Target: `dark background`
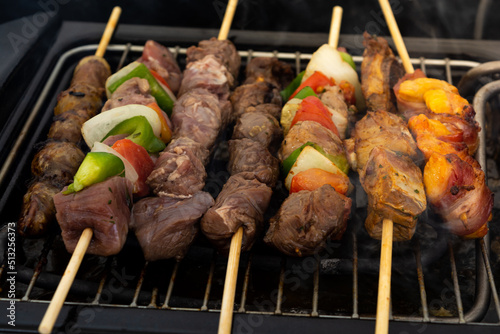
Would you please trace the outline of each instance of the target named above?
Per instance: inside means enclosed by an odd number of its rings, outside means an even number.
[[[59,13],[56,19],[98,22],[105,22],[113,6],[119,4],[123,9],[120,23],[132,24],[210,28],[219,28],[221,23],[227,0],[186,0],[164,1],[143,0],[139,1],[75,0],[23,0],[21,1],[2,1],[0,5],[0,24],[9,21],[49,10],[55,10]],[[377,0],[335,1],[329,0],[240,0],[233,23],[233,28],[243,30],[258,30],[308,32],[328,32],[332,8],[337,4],[344,8],[341,34],[357,34],[361,31],[372,28],[370,32],[389,36],[387,29],[379,24],[369,26],[370,21],[376,22],[380,7]],[[500,39],[500,1],[486,0],[391,0],[395,8],[400,8],[396,18],[404,36],[470,39],[474,39],[474,27],[480,3],[486,7],[484,18],[478,21],[484,23],[483,39]]]

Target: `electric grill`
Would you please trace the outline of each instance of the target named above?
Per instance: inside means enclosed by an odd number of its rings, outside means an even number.
[[[372,332],[374,327],[378,276],[379,242],[369,238],[363,227],[367,201],[358,190],[348,229],[342,241],[329,243],[326,251],[311,257],[299,259],[284,257],[261,243],[256,244],[253,251],[242,255],[237,289],[233,333],[301,332]],[[131,235],[121,254],[107,258],[86,256],[55,326],[56,332],[189,332],[194,333],[213,332],[217,329],[227,258],[216,253],[201,235],[183,260],[178,263],[169,260],[146,263],[136,240]],[[439,219],[430,215],[421,219],[414,239],[410,242],[394,244],[392,293],[391,332],[436,333],[444,330],[494,332],[500,328],[500,306],[495,292],[490,306],[491,287],[495,286],[489,262],[489,241],[460,240],[439,228]],[[4,145],[0,156],[2,161],[0,210],[3,224],[17,220],[23,195],[30,178],[30,163],[39,142],[45,141],[57,95],[68,86],[75,65],[83,56],[94,53],[103,27],[98,24],[65,22],[50,50],[26,89],[25,99],[12,111],[1,132],[0,140]],[[56,226],[46,238],[34,240],[17,238],[16,327],[9,327],[4,316],[0,321],[1,328],[26,332],[36,330],[69,259]],[[424,39],[407,39],[408,52],[424,56],[412,61],[431,76],[456,84],[470,70],[484,61],[500,58],[498,42],[429,41]],[[146,39],[153,39],[171,48],[183,69],[185,48],[218,33],[214,30],[121,25],[105,55],[113,69],[138,57]],[[245,65],[251,57],[274,56],[293,65],[298,72],[304,68],[313,51],[327,40],[326,34],[248,32],[235,30],[230,33]],[[223,152],[216,152],[208,170],[207,190],[217,194],[227,177]],[[481,73],[473,72],[462,84],[468,98],[491,75],[500,71],[489,69]],[[7,274],[4,255],[0,273],[0,309],[6,309],[9,304]],[[361,63],[359,36],[341,35],[341,44],[354,54],[357,64]],[[269,217],[278,209],[283,194],[278,190],[269,211]],[[485,139],[483,135],[478,160],[485,166]],[[477,116],[484,130],[483,110],[478,109]],[[6,225],[1,229],[4,254]],[[361,189],[356,176],[350,180]]]

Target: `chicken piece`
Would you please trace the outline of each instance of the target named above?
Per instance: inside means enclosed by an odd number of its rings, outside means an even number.
[[[354,130],[351,134],[351,138],[344,141],[348,159],[353,170],[363,170],[369,159],[371,151],[376,147],[383,147],[407,156],[411,158],[414,162],[419,162],[420,158],[416,144],[411,134],[402,119],[396,115],[380,110],[373,112],[367,112],[366,116],[356,123]]]
[[[424,169],[423,178],[429,204],[439,213],[451,233],[467,238],[478,238],[483,236],[488,232],[487,223],[490,219],[493,206],[493,194],[488,188],[485,181],[485,175],[478,162],[471,157],[461,159],[456,155],[452,154],[442,155],[436,153],[431,155]]]
[[[413,135],[416,139],[418,148],[421,150],[427,161],[433,153],[445,154],[456,154],[463,159],[468,156],[468,150],[467,146],[463,141],[463,134],[460,130],[452,132],[442,123],[437,120],[429,119],[425,114],[412,117],[408,122],[408,126]]]
[[[165,197],[151,197],[140,200],[134,205],[130,227],[134,232],[141,246],[146,260],[151,261],[163,259],[174,258],[179,261],[183,258],[199,231],[199,221],[202,216],[214,203],[212,196],[208,193],[204,192],[197,192],[192,196],[187,198]]]
[[[394,224],[394,241],[410,240],[415,232],[418,216],[425,210],[427,205],[421,170],[408,158],[383,147],[374,147],[364,168],[360,173],[360,180],[361,184],[368,195],[368,216],[365,222],[365,227],[372,238],[381,239],[382,235],[382,225],[383,219],[391,219]]]
[[[394,55],[386,40],[382,37],[372,36],[365,32],[364,35],[364,43],[365,49],[361,66],[361,86],[367,105],[367,109],[372,111],[383,110],[393,113],[397,113],[396,104],[396,99],[392,88],[404,74],[404,70],[402,66]]]
[[[235,139],[229,141],[229,152],[230,156],[227,170],[233,175],[242,172],[247,172],[253,174],[256,179],[272,188],[274,187],[279,177],[279,160],[270,154],[266,147],[262,146],[259,142],[253,141],[250,139],[245,138],[243,139]]]
[[[66,195],[62,191],[53,197],[56,210],[56,217],[62,231],[62,235],[67,251],[72,253],[76,246],[84,229],[91,227],[93,231],[93,237],[87,249],[88,254],[107,256],[119,253],[123,246],[127,236],[130,219],[130,209],[132,205],[132,183],[124,177],[115,176],[104,181],[93,185],[78,192]]]
[[[329,239],[336,240],[341,239],[347,227],[347,221],[350,214],[351,204],[351,199],[338,193],[329,185],[325,185],[313,191],[304,190],[291,194],[283,203],[277,214],[270,221],[270,226],[263,240],[269,245],[274,247],[286,255],[295,256],[306,256],[316,254],[322,250]]]
[[[243,227],[242,251],[246,251],[251,248],[256,238],[263,228],[264,218],[264,214],[268,207],[272,193],[272,189],[255,179],[251,173],[240,173],[231,176],[228,180],[219,194],[213,207],[208,210],[201,221],[201,228],[206,237],[223,253],[228,253],[232,236],[236,233],[239,228]]]

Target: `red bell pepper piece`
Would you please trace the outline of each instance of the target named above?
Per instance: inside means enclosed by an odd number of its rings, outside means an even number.
[[[318,71],[316,71],[302,83],[301,84],[290,97],[289,99],[291,99],[300,91],[305,87],[307,86],[311,87],[314,91],[316,93],[321,93],[324,89],[325,86],[330,86],[335,84],[335,83],[334,79],[331,79],[326,76],[322,73]]]
[[[139,177],[136,185],[138,190],[135,194],[136,196],[141,197],[149,194],[149,188],[145,181],[154,168],[154,163],[145,148],[135,143],[128,139],[123,139],[115,142],[112,147],[115,150],[131,163],[137,173]]]
[[[303,99],[291,123],[292,128],[297,122],[302,121],[313,121],[318,123],[330,130],[338,136],[340,135],[331,117],[332,116],[330,112],[317,97],[313,96],[309,96]]]
[[[164,112],[158,105],[156,102],[154,102],[147,105],[146,106],[152,109],[157,113],[159,118],[160,118],[161,124],[161,131],[160,138],[164,143],[168,143],[171,139],[172,135],[171,126],[170,128],[168,117]]]
[[[167,87],[170,91],[171,89],[168,84],[163,77],[160,76],[156,71],[149,69],[149,70],[151,73],[155,78],[155,79],[163,85]]]
[[[307,190],[312,191],[319,188],[324,185],[327,184],[331,185],[337,192],[344,195],[348,191],[349,183],[348,178],[340,175],[335,174],[316,168],[312,168],[305,171],[299,173],[293,177],[291,182],[290,193],[297,192],[303,190]]]

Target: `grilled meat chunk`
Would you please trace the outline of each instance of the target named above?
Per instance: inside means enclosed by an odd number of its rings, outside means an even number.
[[[150,90],[150,86],[147,80],[135,77],[128,80],[118,87],[113,93],[110,98],[105,104],[102,109],[102,113],[103,112],[122,106],[133,104],[147,105],[156,102],[155,98],[151,94]]]
[[[218,62],[227,68],[234,78],[238,77],[239,70],[241,63],[241,59],[233,43],[228,40],[219,40],[213,37],[209,40],[200,41],[197,47],[193,46],[189,47],[186,52],[188,64],[202,59],[209,55],[213,55]]]
[[[78,83],[84,83],[90,86],[98,88],[101,87],[104,89],[105,83],[107,79],[111,74],[110,66],[104,58],[98,56],[92,55],[84,58],[79,62],[74,71],[72,80],[70,86],[73,86]]]
[[[441,155],[434,152],[430,157],[424,169],[424,183],[429,204],[437,211],[450,231],[454,234],[467,238],[478,238],[484,236],[488,230],[487,223],[491,218],[491,213],[493,206],[493,193],[489,190],[485,181],[485,176],[478,162],[469,156],[462,160],[456,154]]]
[[[243,84],[248,84],[258,82],[266,82],[271,84],[281,90],[284,88],[294,79],[295,75],[290,65],[283,62],[274,57],[254,57],[248,64],[246,68],[246,79]]]
[[[20,235],[26,237],[42,235],[46,233],[49,227],[49,225],[55,214],[55,208],[53,200],[53,196],[57,194],[60,190],[60,188],[53,185],[49,182],[37,181],[32,184],[24,196],[22,209],[18,223],[18,228]]]
[[[376,147],[383,147],[410,157],[414,162],[418,163],[420,159],[416,144],[408,129],[402,119],[396,115],[380,110],[373,112],[367,112],[366,116],[356,123],[354,130],[351,134],[351,138],[344,141],[348,159],[351,166],[354,170],[362,170],[365,166],[372,150]]]
[[[397,113],[396,104],[396,99],[392,88],[404,74],[404,69],[393,53],[387,42],[383,37],[372,36],[366,32],[364,34],[364,42],[365,50],[363,55],[364,59],[361,66],[361,86],[367,105],[367,109],[372,111],[383,110],[393,113]]]
[[[194,89],[181,96],[174,106],[172,116],[172,122],[175,129],[173,138],[188,137],[201,144],[209,150],[211,150],[220,131],[222,126],[222,116],[217,96],[203,89]]]
[[[240,173],[231,176],[226,183],[217,198],[213,207],[208,210],[201,220],[201,228],[206,237],[222,252],[228,253],[232,236],[242,225],[243,229],[242,251],[249,250],[253,244],[257,236],[262,231],[264,220],[264,214],[269,204],[272,193],[272,189],[252,177],[254,176],[249,173]]]
[[[54,109],[54,115],[57,116],[68,111],[77,111],[84,110],[87,118],[88,119],[96,115],[102,106],[102,102],[105,92],[103,87],[96,87],[83,83],[75,83],[74,85],[59,94],[57,100],[59,101]]]
[[[276,119],[279,120],[281,116],[281,105],[276,104],[272,103],[263,103],[265,104],[260,104],[255,106],[251,106],[246,108],[243,114],[247,113],[256,112],[260,112],[271,115],[272,116]]]
[[[327,86],[323,92],[320,97],[321,102],[327,107],[332,114],[332,119],[340,135],[341,140],[346,138],[346,136],[348,127],[351,122],[354,123],[354,113],[349,110],[344,98],[342,91],[338,86]]]
[[[194,155],[201,161],[203,165],[207,165],[209,161],[210,152],[205,148],[205,146],[197,142],[190,138],[186,137],[179,137],[172,140],[167,146],[166,151],[171,152],[176,152],[175,148],[180,148],[183,152],[187,149],[191,150]]]
[[[186,148],[176,147],[171,152],[167,151],[163,151],[157,160],[154,169],[145,182],[153,191],[158,196],[189,196],[203,189],[207,175],[203,163],[195,155],[191,150]]]
[[[330,239],[337,240],[341,239],[347,227],[347,220],[350,214],[351,203],[351,199],[338,193],[329,185],[325,185],[313,191],[304,190],[291,194],[283,203],[277,214],[270,221],[270,227],[264,239],[267,244],[276,248],[284,254],[292,256],[305,256],[317,253],[325,247],[326,241]]]
[[[168,84],[173,93],[177,95],[182,79],[182,73],[174,57],[168,48],[152,40],[148,40],[145,44],[142,56],[137,61],[145,64],[149,69],[154,71],[160,75]]]
[[[233,119],[237,119],[250,107],[254,107],[263,104],[269,103],[281,106],[282,100],[279,90],[276,86],[265,82],[257,82],[238,86],[231,95],[230,100],[233,106]]]
[[[290,130],[282,144],[282,145],[278,153],[278,158],[282,161],[286,159],[292,152],[308,142],[314,143],[318,145],[328,154],[334,157],[339,156],[345,157],[345,152],[341,140],[330,130],[316,122],[310,121],[303,121],[295,124]]]
[[[426,200],[421,171],[410,158],[396,153],[387,148],[379,146],[372,149],[364,168],[360,173],[360,181],[368,196],[368,216],[365,222],[365,227],[372,238],[381,239],[382,235],[382,225],[383,219],[391,219],[394,224],[394,241],[410,240],[415,232],[418,217],[426,208]]]
[[[282,130],[277,120],[272,115],[262,112],[254,111],[256,112],[246,112],[239,117],[234,128],[232,139],[240,139],[247,138],[259,143],[264,147],[268,147],[269,151],[274,153],[278,148],[282,138]]]
[[[143,251],[146,260],[151,261],[162,259],[175,258],[179,261],[183,258],[192,242],[195,238],[199,230],[199,221],[202,216],[214,203],[214,201],[210,194],[205,192],[197,192],[193,196],[186,198],[164,197],[152,197],[143,199],[139,201],[134,205],[130,227],[134,231]]]
[[[119,253],[126,240],[130,218],[130,210],[133,186],[130,181],[123,177],[115,176],[104,181],[93,185],[78,192],[66,195],[61,192],[54,196],[55,207],[57,212],[56,217],[62,231],[62,236],[67,250],[72,254],[84,229],[89,227],[93,229],[93,237],[87,250],[88,254],[107,256]]]
[[[73,179],[73,177],[85,156],[81,150],[74,144],[69,142],[48,142],[35,156],[32,162],[31,167],[32,174],[40,180],[46,180],[55,185],[63,186],[69,184]]]
[[[81,130],[82,125],[89,119],[88,115],[86,110],[82,109],[76,110],[69,110],[57,116],[55,116],[47,137],[55,141],[66,141],[77,144],[81,141],[82,137]]]
[[[228,171],[233,175],[242,172],[247,172],[253,174],[256,179],[272,188],[274,187],[279,177],[279,160],[271,155],[265,146],[250,139],[244,138],[244,139],[229,140],[229,152],[230,156],[228,166]]]

